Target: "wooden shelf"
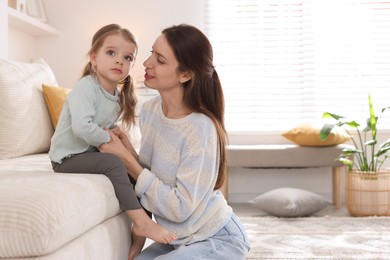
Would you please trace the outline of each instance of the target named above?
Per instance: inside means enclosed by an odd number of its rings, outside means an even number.
[[[9,26],[16,29],[24,32],[36,37],[53,36],[58,36],[59,34],[57,30],[51,26],[46,23],[40,21],[35,18],[19,12],[11,7],[8,7],[8,20]]]

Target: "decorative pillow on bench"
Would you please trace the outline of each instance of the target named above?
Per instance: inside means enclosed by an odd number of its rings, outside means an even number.
[[[308,125],[301,125],[292,129],[282,132],[282,136],[294,143],[301,146],[331,146],[341,144],[349,141],[350,137],[346,131],[342,129],[338,128],[334,128],[326,140],[320,140],[320,132],[321,128],[319,127]]]

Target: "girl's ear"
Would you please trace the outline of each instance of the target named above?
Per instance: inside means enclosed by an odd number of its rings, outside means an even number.
[[[193,72],[189,71],[185,71],[187,72],[182,72],[180,76],[180,83],[182,83],[182,84],[192,79],[193,75]]]
[[[89,56],[91,64],[94,66],[96,66],[96,53],[94,52],[92,52]]]

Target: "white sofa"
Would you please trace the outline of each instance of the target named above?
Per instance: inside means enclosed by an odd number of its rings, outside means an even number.
[[[47,154],[54,129],[42,92],[42,83],[54,86],[58,85],[50,67],[43,60],[33,63],[25,63],[0,60],[0,228],[0,259],[53,259],[60,260],[81,259],[85,260],[92,259],[126,259],[131,240],[130,233],[131,223],[124,212],[120,210],[111,182],[106,176],[87,174],[64,174],[54,173]]]

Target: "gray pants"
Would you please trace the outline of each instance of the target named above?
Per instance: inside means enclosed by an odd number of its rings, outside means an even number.
[[[124,164],[119,157],[113,154],[96,152],[85,152],[62,160],[62,164],[52,162],[53,170],[60,173],[79,173],[102,174],[106,175],[110,180],[113,186],[121,208],[123,210],[132,210],[142,208],[137,197]]]

